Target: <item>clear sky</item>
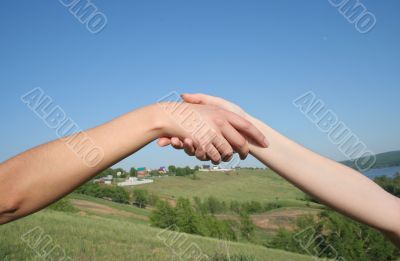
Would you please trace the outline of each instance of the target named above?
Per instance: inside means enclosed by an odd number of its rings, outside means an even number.
[[[183,92],[201,92],[225,97],[239,104],[248,111],[288,136],[314,150],[337,160],[345,158],[321,131],[293,106],[292,100],[312,89],[373,152],[381,152],[400,149],[400,125],[399,121],[400,101],[400,1],[361,1],[376,18],[377,24],[368,34],[361,34],[328,1],[204,0],[160,1],[150,0],[120,1],[92,0],[98,9],[106,15],[108,22],[103,31],[93,35],[58,1],[3,1],[0,10],[0,86],[1,90],[0,117],[0,162],[31,147],[56,138],[54,130],[50,129],[20,101],[20,96],[35,87],[40,87],[60,105],[68,115],[84,129],[98,125],[135,108],[152,103],[172,91]],[[153,143],[146,148],[117,165],[126,168],[132,166],[193,165],[199,162],[171,149],[160,149]],[[257,166],[256,160],[251,158],[241,164],[248,166]]]

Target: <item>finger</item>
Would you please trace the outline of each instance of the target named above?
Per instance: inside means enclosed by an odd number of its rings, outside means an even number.
[[[245,135],[245,137],[254,143],[266,148],[269,146],[268,142],[266,138],[262,132],[256,128],[253,124],[234,113],[230,112],[226,112],[228,115],[228,120],[231,125],[237,130],[241,133]]]
[[[160,147],[164,147],[170,145],[171,143],[171,142],[170,138],[163,137],[161,138],[157,141],[157,143]]]
[[[176,137],[172,137],[174,138],[171,138],[171,142],[172,146],[176,149],[183,149],[183,143],[184,142],[180,141],[180,139]]]
[[[234,155],[233,153],[230,157],[225,160],[225,162],[230,162],[234,156]]]
[[[204,147],[200,146],[198,147],[197,148],[195,154],[196,158],[202,161],[206,161],[207,160],[207,156],[206,151],[202,148]]]
[[[211,142],[206,148],[206,153],[208,157],[212,161],[214,165],[218,165],[221,161],[221,156],[219,152]]]
[[[190,156],[194,156],[195,154],[195,150],[193,142],[191,139],[186,138],[184,141],[184,149],[185,153],[189,155]]]
[[[235,128],[228,124],[225,124],[225,125],[221,127],[222,134],[223,134],[225,138],[233,148],[239,154],[241,159],[244,160],[247,156],[249,152],[249,148],[247,140],[238,132]]]
[[[221,156],[222,161],[226,162],[230,161],[229,160],[232,156],[234,152],[232,147],[229,143],[225,138],[221,136],[217,136],[213,141],[213,144],[216,149],[217,149]]]

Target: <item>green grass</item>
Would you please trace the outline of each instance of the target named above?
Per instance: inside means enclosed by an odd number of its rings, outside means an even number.
[[[157,236],[162,230],[150,226],[148,221],[138,219],[137,216],[149,217],[149,209],[141,209],[134,206],[122,204],[78,194],[71,194],[68,198],[88,201],[133,214],[132,216],[113,214],[98,213],[84,209],[77,212],[69,213],[50,210],[46,210],[12,223],[0,226],[0,260],[44,260],[22,240],[21,236],[32,228],[39,227],[53,239],[53,245],[59,245],[74,260],[179,260],[170,248],[163,243]],[[156,179],[155,183],[139,187],[147,189],[150,193],[169,198],[185,197],[190,198],[197,196],[204,199],[212,195],[218,199],[226,201],[236,200],[241,202],[255,200],[261,202],[269,202],[278,200],[284,206],[291,206],[304,207],[306,203],[300,199],[304,197],[303,193],[271,171],[260,171],[240,170],[237,175],[235,171],[229,175],[222,173],[198,173],[199,180],[194,180],[189,177],[169,177]],[[203,253],[211,256],[218,252],[233,255],[238,254],[253,257],[257,260],[286,260],[290,261],[315,260],[315,258],[303,256],[250,243],[228,242],[210,238],[183,234],[188,238],[182,246],[187,247],[191,242],[199,246]],[[270,235],[264,231],[257,228],[256,237],[258,243],[266,242]],[[179,247],[174,244],[173,249],[179,252]],[[312,204],[313,208],[320,205]]]
[[[171,248],[167,247],[156,235],[162,230],[142,224],[137,224],[116,219],[90,215],[82,216],[78,213],[67,213],[49,210],[45,210],[23,219],[0,227],[0,260],[43,260],[36,254],[35,249],[31,249],[20,237],[35,227],[40,227],[52,240],[52,245],[58,245],[65,250],[68,256],[75,260],[179,260],[178,258],[172,259],[173,255]],[[251,256],[258,260],[294,260],[298,261],[315,260],[315,258],[294,254],[280,250],[268,249],[264,247],[249,244],[228,242],[185,234],[188,238],[183,244],[184,248],[192,243],[199,246],[204,254],[213,255],[216,251],[233,254],[242,254]],[[172,249],[179,250],[178,244],[173,244]]]
[[[228,201],[236,200],[241,202],[255,200],[261,202],[269,202],[278,200],[290,204],[304,205],[306,203],[298,199],[304,198],[304,193],[270,170],[262,170],[257,171],[251,170],[242,170],[238,171],[234,171],[229,174],[218,172],[197,172],[198,180],[194,180],[189,177],[177,177],[173,176],[169,177],[155,179],[154,183],[127,188],[130,190],[137,188],[143,188],[154,194],[171,198],[176,198],[181,197],[192,198],[196,196],[204,199],[212,195],[220,200]]]

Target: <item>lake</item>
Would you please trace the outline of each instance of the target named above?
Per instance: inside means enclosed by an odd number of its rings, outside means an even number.
[[[393,167],[389,167],[376,169],[372,169],[363,173],[363,174],[372,179],[379,176],[384,176],[393,177],[398,171],[400,174],[400,166],[395,166]]]

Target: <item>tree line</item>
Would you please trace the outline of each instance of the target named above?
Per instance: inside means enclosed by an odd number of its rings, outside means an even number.
[[[398,197],[400,197],[400,173],[396,173],[396,175],[395,176],[391,178],[386,176],[376,177],[374,180],[375,182],[388,192]]]
[[[320,257],[325,257],[339,260],[338,253],[346,260],[364,260],[368,261],[383,260],[392,261],[400,257],[400,250],[385,238],[381,233],[376,230],[330,210],[325,210],[316,217],[310,216],[297,218],[296,229],[292,230],[280,229],[270,242],[265,245],[269,247],[282,249],[293,252],[312,255]],[[375,178],[374,181],[384,189],[390,193],[398,197],[400,196],[400,173],[398,173],[392,178],[385,176]],[[307,199],[318,203],[318,201],[311,197],[307,197]]]
[[[171,206],[167,201],[159,201],[156,206],[155,210],[150,215],[151,224],[160,228],[164,228],[192,234],[234,241],[237,241],[239,237],[249,239],[252,237],[255,227],[247,213],[242,213],[240,217],[240,222],[232,220],[220,220],[213,215],[206,212],[197,205],[191,203],[190,199],[178,198],[175,207]]]
[[[379,232],[367,226],[354,221],[351,219],[330,210],[325,210],[317,216],[307,216],[298,218],[295,230],[288,230],[283,228],[279,229],[273,239],[265,244],[268,248],[277,248],[292,252],[337,260],[363,260],[368,261],[385,260],[389,261],[396,260],[400,255],[400,251]]]
[[[114,186],[106,186],[97,184],[97,183],[88,182],[86,183],[75,190],[76,193],[83,194],[90,196],[104,199],[111,200],[115,202],[127,204],[129,203],[130,199],[129,193],[124,189],[122,187]]]

